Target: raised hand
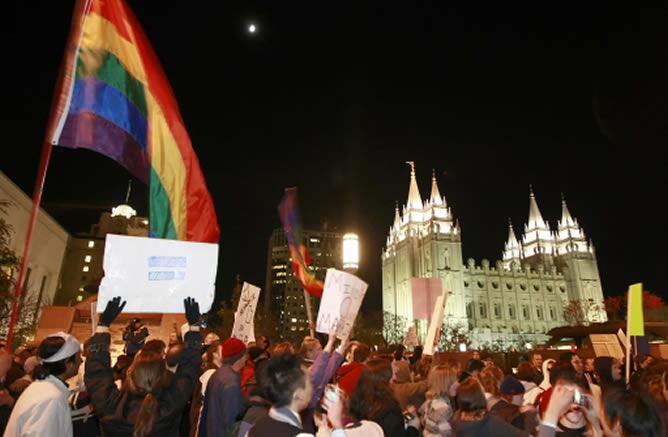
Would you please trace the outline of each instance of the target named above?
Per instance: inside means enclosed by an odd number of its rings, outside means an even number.
[[[126,304],[126,300],[121,303],[121,297],[115,297],[108,302],[104,311],[100,316],[99,321],[99,325],[109,327],[110,325],[122,311]]]
[[[189,297],[184,300],[185,315],[189,325],[192,326],[198,326],[201,322],[201,316],[198,302],[193,298]]]

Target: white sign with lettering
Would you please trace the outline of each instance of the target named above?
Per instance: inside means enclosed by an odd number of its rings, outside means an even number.
[[[254,318],[261,289],[244,281],[237,309],[235,313],[235,318],[231,336],[241,340],[245,343],[255,341],[254,324]]]
[[[199,304],[201,313],[209,312],[214,298],[216,273],[218,264],[218,245],[215,244],[108,234],[106,238],[103,266],[105,274],[100,284],[97,305],[97,312],[103,312],[108,301],[117,296],[128,302],[123,312],[132,313],[184,313],[183,300],[187,297],[193,297]]]
[[[332,329],[336,329],[336,334],[339,339],[343,339],[348,338],[352,329],[354,322],[368,287],[368,284],[357,277],[349,273],[331,268],[327,270],[323,294],[317,319],[316,328],[317,332],[325,333],[329,333]]]

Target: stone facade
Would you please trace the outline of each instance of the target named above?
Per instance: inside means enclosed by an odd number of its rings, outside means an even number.
[[[408,200],[400,215],[398,205],[382,256],[383,282],[383,311],[396,322],[396,315],[407,321],[413,321],[411,277],[441,277],[447,299],[444,314],[444,322],[451,326],[458,326],[470,332],[474,348],[493,343],[509,346],[520,341],[542,342],[548,338],[544,334],[553,327],[565,325],[564,308],[570,300],[587,301],[590,309],[586,319],[591,322],[606,321],[600,278],[593,247],[563,201],[561,218],[556,231],[552,230],[540,214],[533,191],[531,191],[529,218],[520,241],[516,237],[511,223],[509,227],[509,236],[501,259],[493,264],[484,259],[478,266],[472,258],[463,262],[461,229],[445,199],[440,194],[435,176],[433,176],[430,198],[423,202],[416,182],[414,165],[410,162],[411,166]],[[418,336],[423,340],[426,334],[426,322],[418,322]]]

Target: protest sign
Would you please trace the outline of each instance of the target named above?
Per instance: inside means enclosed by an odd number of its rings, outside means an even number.
[[[128,302],[123,312],[136,313],[184,313],[183,300],[187,297],[193,297],[199,304],[201,313],[208,312],[213,302],[218,258],[218,245],[214,244],[107,234],[103,266],[105,274],[100,284],[97,305],[97,312],[103,312],[108,301],[117,296]]]
[[[413,319],[420,320],[429,320],[432,314],[438,296],[442,295],[442,282],[441,278],[411,278],[410,282],[411,286],[412,303],[413,311]]]
[[[437,298],[429,326],[427,335],[424,346],[424,355],[433,355],[437,332],[440,328],[443,322],[444,312],[444,308],[447,301],[447,293],[444,293]]]
[[[415,346],[419,345],[415,327],[411,326],[412,327],[409,327],[405,338],[403,344],[405,346]]]
[[[234,325],[232,330],[231,337],[239,339],[246,343],[250,341],[255,341],[254,328],[254,317],[260,293],[260,288],[246,282],[244,282],[242,288],[237,310],[235,313]]]
[[[339,339],[345,339],[350,335],[354,322],[369,284],[349,273],[330,268],[327,272],[325,282],[323,294],[318,314],[316,326],[316,332],[329,333],[332,329],[336,329],[336,334]]]

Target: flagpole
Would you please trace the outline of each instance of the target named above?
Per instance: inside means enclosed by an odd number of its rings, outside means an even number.
[[[631,331],[630,327],[631,315],[631,288],[628,289],[627,296],[627,315],[626,348],[626,354],[625,377],[626,385],[628,385],[630,381],[630,367],[631,345]]]
[[[29,258],[34,230],[40,208],[41,200],[45,181],[46,173],[50,159],[52,149],[52,145],[49,141],[45,141],[42,148],[37,177],[35,183],[33,194],[33,202],[25,239],[24,247],[15,288],[15,296],[12,305],[10,322],[8,328],[6,343],[8,350],[13,351],[13,339],[19,308],[20,298],[24,291],[24,284],[27,266]]]
[[[304,288],[303,290],[304,294],[305,304],[310,332],[311,337],[315,337],[315,328],[313,320],[313,315],[311,303],[310,296],[306,289]]]

